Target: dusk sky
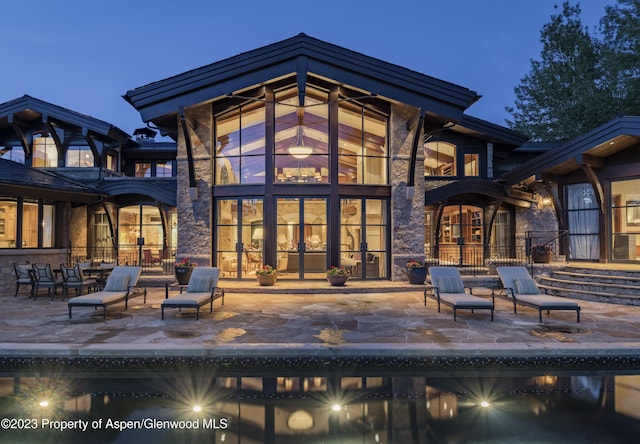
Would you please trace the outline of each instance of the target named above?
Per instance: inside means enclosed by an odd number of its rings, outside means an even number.
[[[0,72],[0,104],[26,94],[107,121],[130,134],[143,125],[138,112],[121,97],[129,90],[263,46],[303,33],[310,36],[474,90],[484,97],[467,110],[468,114],[501,125],[510,117],[504,107],[514,105],[514,88],[529,71],[531,59],[540,59],[540,31],[551,15],[560,11],[561,0],[441,0],[372,2],[340,0],[303,1],[127,0],[89,1],[85,0],[33,0],[25,2],[5,2],[1,9],[2,68]],[[614,5],[616,0],[582,0],[582,23],[591,29],[597,25],[606,5]]]

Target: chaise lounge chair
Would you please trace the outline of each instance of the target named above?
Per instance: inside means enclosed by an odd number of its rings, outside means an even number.
[[[472,313],[476,309],[485,309],[491,311],[491,322],[494,318],[494,303],[493,296],[491,301],[478,297],[466,292],[461,276],[457,268],[453,267],[439,266],[433,266],[429,268],[429,274],[434,294],[437,300],[438,306],[438,312],[440,312],[440,304],[443,303],[452,307],[454,316],[454,322],[456,319],[456,313],[458,309],[469,309]]]
[[[548,315],[551,310],[576,310],[577,322],[580,322],[580,306],[574,301],[559,297],[540,293],[540,290],[525,267],[517,266],[508,266],[496,268],[508,297],[511,296],[514,307],[514,313],[516,313],[516,306],[519,304],[537,309],[539,313],[539,322],[542,322],[542,311],[546,310]]]
[[[220,298],[224,306],[224,289],[217,287],[220,274],[220,268],[214,267],[195,267],[190,277],[186,291],[176,296],[169,298],[169,294],[168,285],[166,288],[166,297],[161,306],[161,319],[164,319],[164,312],[165,308],[194,308],[196,311],[196,320],[199,320],[199,312],[200,308],[208,303],[210,304],[210,312],[212,312],[213,300]]]
[[[72,298],[68,300],[69,318],[72,318],[72,307],[103,307],[103,316],[106,320],[106,310],[107,306],[115,304],[124,301],[126,310],[128,306],[128,300],[138,293],[137,285],[141,272],[141,267],[137,266],[115,266],[113,270],[108,278],[102,291]],[[146,289],[143,289],[144,301],[146,304]]]

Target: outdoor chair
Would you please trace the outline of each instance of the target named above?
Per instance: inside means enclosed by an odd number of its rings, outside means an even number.
[[[224,289],[217,287],[220,274],[220,268],[214,267],[195,267],[190,277],[186,292],[181,291],[179,295],[169,298],[169,285],[166,286],[165,300],[161,303],[161,319],[164,319],[164,312],[165,308],[192,308],[196,310],[196,320],[199,320],[199,312],[200,308],[208,303],[210,304],[210,313],[212,312],[213,302],[216,299],[221,298],[222,305],[224,305]]]
[[[142,293],[144,296],[144,303],[146,303],[146,288],[142,290],[138,289],[137,285],[141,272],[141,267],[137,266],[133,267],[129,266],[115,266],[107,279],[103,290],[93,293],[72,298],[68,300],[69,318],[72,318],[72,307],[103,307],[103,316],[106,320],[106,308],[111,305],[124,301],[125,303],[125,311],[128,307],[128,300]]]
[[[32,271],[32,265],[27,261],[23,262],[14,262],[13,265],[16,278],[16,289],[14,297],[17,297],[19,290],[20,286],[28,286],[30,290],[30,297],[33,296],[33,287],[34,283]]]
[[[50,264],[33,264],[32,269],[34,284],[32,297],[36,299],[41,288],[46,288],[52,301],[55,296],[58,287],[62,287],[64,283],[62,277],[55,276]]]
[[[539,313],[539,322],[542,322],[542,313],[545,309],[548,315],[551,310],[576,310],[577,322],[580,322],[580,306],[574,301],[564,298],[540,293],[540,289],[525,267],[519,266],[496,267],[496,269],[508,297],[512,298],[514,309],[514,313],[517,313],[517,304],[531,307],[537,309]]]
[[[81,264],[76,264],[72,267],[68,267],[61,263],[60,268],[63,280],[63,301],[68,295],[68,291],[70,288],[75,290],[76,296],[81,296],[85,288],[89,291],[97,291],[97,280],[92,278],[85,278]]]
[[[491,321],[494,321],[494,314],[495,302],[493,296],[491,301],[472,295],[470,289],[466,290],[461,276],[457,268],[453,267],[439,266],[433,266],[428,269],[434,295],[437,300],[439,313],[441,303],[452,307],[455,322],[457,315],[457,310],[462,309],[471,310],[472,314],[476,310],[490,310],[491,314]],[[425,303],[426,301],[426,295],[427,289],[425,289]]]

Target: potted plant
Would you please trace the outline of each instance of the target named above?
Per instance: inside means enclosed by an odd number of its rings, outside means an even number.
[[[412,284],[424,284],[425,280],[426,280],[427,268],[425,261],[416,259],[412,259],[407,262],[405,266],[409,282]]]
[[[174,267],[175,275],[179,285],[187,285],[188,283],[194,267],[198,264],[190,262],[188,258],[183,258],[180,262],[176,262]]]
[[[542,244],[540,245],[536,245],[532,247],[531,253],[532,261],[535,263],[548,263],[552,260],[553,252],[551,246],[546,244]]]
[[[342,266],[333,266],[326,271],[326,277],[328,282],[333,286],[344,286],[348,280],[351,274],[350,269],[346,267]]]
[[[277,270],[270,265],[263,265],[261,269],[256,270],[256,277],[259,285],[264,286],[271,286],[275,284],[277,277]]]

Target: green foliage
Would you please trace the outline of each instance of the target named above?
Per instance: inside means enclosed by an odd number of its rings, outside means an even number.
[[[600,28],[602,37],[584,27],[580,20],[580,6],[564,2],[559,13],[551,16],[551,21],[542,28],[540,41],[544,45],[539,60],[532,60],[530,71],[515,89],[515,106],[506,108],[514,119],[507,121],[510,128],[531,136],[532,140],[552,142],[569,140],[594,128],[619,114],[638,114],[640,55],[640,0],[618,0],[619,6],[607,7],[605,16],[601,19]]]

